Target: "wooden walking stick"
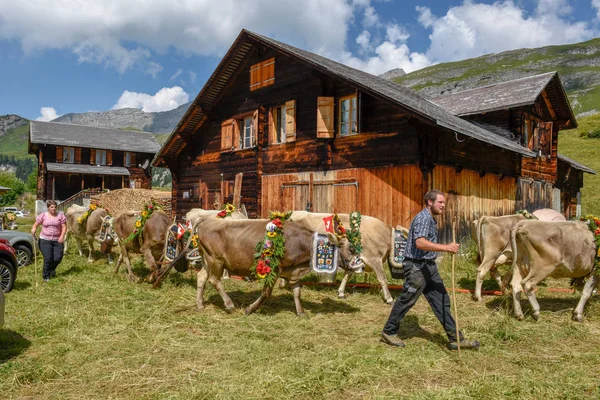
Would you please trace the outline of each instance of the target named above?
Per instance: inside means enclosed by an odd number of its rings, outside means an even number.
[[[37,247],[38,247],[36,238],[37,237],[33,236],[33,241],[34,265],[35,285],[36,289],[38,286],[38,282],[37,263],[38,265],[37,256]]]
[[[454,310],[456,330],[456,335],[458,354],[459,359],[460,357],[460,347],[459,324],[459,320],[457,308],[456,298],[455,275],[455,263],[456,255],[454,252],[452,256],[451,281],[452,279],[452,301],[454,306]],[[456,243],[456,239],[454,219],[453,218],[452,225],[452,229],[453,243]]]

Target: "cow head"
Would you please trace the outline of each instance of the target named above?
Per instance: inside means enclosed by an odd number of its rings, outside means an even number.
[[[345,236],[338,236],[332,233],[328,232],[327,235],[330,242],[339,248],[339,253],[342,263],[342,268],[351,271],[355,273],[362,273],[365,264],[361,259],[359,255],[352,253],[349,242]]]
[[[101,228],[98,236],[98,240],[101,244],[101,252],[107,252],[109,248],[118,244],[119,239],[114,229],[113,224],[114,218],[108,215],[102,218]]]

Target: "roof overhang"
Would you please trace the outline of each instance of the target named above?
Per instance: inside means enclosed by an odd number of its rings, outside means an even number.
[[[47,171],[52,172],[69,173],[73,174],[96,175],[128,176],[130,176],[130,173],[128,169],[124,167],[103,166],[93,165],[71,164],[63,163],[46,163]]]

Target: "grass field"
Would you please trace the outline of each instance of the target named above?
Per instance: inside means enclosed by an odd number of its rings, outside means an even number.
[[[529,315],[520,323],[510,316],[511,302],[503,296],[485,296],[482,303],[473,302],[468,294],[457,294],[460,325],[468,338],[477,338],[483,343],[479,351],[449,352],[443,330],[422,298],[403,322],[400,333],[407,343],[406,349],[392,348],[379,342],[379,335],[390,310],[377,290],[355,289],[345,301],[337,298],[334,288],[304,286],[302,296],[308,319],[295,316],[291,290],[276,288],[271,299],[255,314],[246,317],[241,310],[258,296],[260,284],[230,279],[224,285],[240,310],[228,315],[217,292],[209,285],[205,311],[195,311],[195,278],[190,274],[171,274],[160,289],[154,290],[147,283],[129,284],[123,270],[116,276],[103,259],[89,264],[71,248],[59,268],[57,277],[49,283],[41,282],[40,266],[31,265],[20,269],[15,289],[7,295],[6,326],[0,333],[0,394],[6,399],[297,399],[365,399],[378,398],[443,399],[487,398],[554,399],[599,398],[598,364],[600,360],[600,303],[595,295],[587,306],[583,325],[570,321],[570,311],[577,303],[579,294],[550,292],[543,285],[538,292],[543,315],[537,323]],[[475,264],[463,257],[457,257],[457,285],[468,290],[474,288]],[[450,284],[450,258],[446,258],[440,267],[446,283]],[[148,273],[140,259],[135,260],[135,271],[140,275]],[[566,282],[550,281],[547,285],[565,287]],[[494,289],[493,283],[486,280],[484,288]]]
[[[586,307],[584,324],[570,321],[570,311],[576,306],[580,294],[550,292],[549,287],[567,288],[568,281],[550,280],[539,286],[538,297],[542,311],[539,322],[532,321],[526,299],[521,300],[527,317],[520,323],[511,316],[512,302],[507,296],[485,296],[482,303],[473,302],[468,294],[457,294],[460,325],[467,336],[483,342],[479,351],[449,352],[443,331],[423,298],[402,322],[400,333],[408,346],[401,350],[379,343],[379,335],[391,308],[383,302],[378,289],[354,289],[344,301],[337,298],[335,288],[304,286],[301,297],[309,318],[296,318],[291,291],[277,287],[271,299],[254,315],[246,316],[241,310],[257,298],[261,285],[232,279],[225,281],[225,287],[240,311],[228,315],[217,292],[209,284],[206,295],[206,309],[198,313],[195,308],[195,279],[192,274],[172,273],[158,291],[145,283],[130,284],[122,271],[116,276],[103,258],[90,265],[71,248],[59,267],[57,278],[48,283],[41,282],[41,265],[21,268],[14,291],[7,295],[6,325],[0,332],[0,394],[3,399],[393,399],[468,399],[507,398],[530,399],[600,399],[600,302],[595,294]],[[559,141],[560,152],[600,172],[598,140],[580,138],[578,130],[562,132]],[[583,212],[600,214],[600,177],[586,174],[583,192]],[[462,256],[457,257],[457,287],[474,289],[475,261]],[[450,286],[450,258],[444,259],[440,269],[446,284]],[[134,269],[139,276],[148,272],[138,257]],[[27,231],[33,221],[21,219],[21,230]],[[486,280],[483,289],[497,289],[492,281]]]

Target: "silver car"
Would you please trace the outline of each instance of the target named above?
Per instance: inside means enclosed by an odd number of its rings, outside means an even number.
[[[34,249],[34,237],[29,233],[12,230],[0,230],[0,238],[3,238],[9,241],[10,245],[16,250],[17,256],[18,267],[22,267],[31,263]]]

